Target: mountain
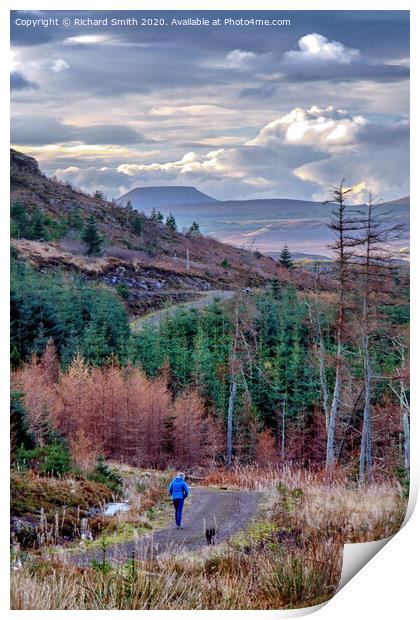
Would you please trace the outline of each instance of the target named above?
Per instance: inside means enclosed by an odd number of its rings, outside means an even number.
[[[334,237],[327,225],[335,207],[332,203],[326,205],[321,202],[278,198],[274,199],[213,201],[190,203],[161,204],[159,208],[165,216],[172,212],[176,219],[179,229],[188,228],[194,219],[198,222],[202,232],[228,244],[263,252],[270,255],[281,250],[284,244],[288,244],[291,253],[317,254],[331,256],[330,245]],[[395,224],[401,224],[405,229],[405,233],[395,246],[406,247],[410,244],[408,235],[410,203],[408,197],[385,203],[375,207],[385,217],[390,217]]]
[[[153,186],[151,187],[139,187],[133,189],[118,199],[118,204],[125,206],[127,201],[131,201],[133,207],[141,211],[149,212],[153,208],[158,209],[170,205],[186,205],[202,203],[217,203],[217,200],[205,194],[194,187],[190,186]]]
[[[15,255],[43,272],[58,269],[70,273],[76,273],[114,288],[125,291],[124,301],[132,314],[137,315],[171,302],[188,300],[198,292],[213,289],[231,289],[262,286],[276,278],[285,283],[293,281],[300,287],[309,284],[311,275],[281,269],[275,260],[262,254],[231,246],[201,234],[182,234],[135,211],[105,200],[99,194],[92,196],[75,189],[69,184],[49,178],[41,173],[36,160],[11,149],[10,158],[11,204],[19,203],[24,210],[26,222],[31,222],[35,209],[42,214],[45,234],[40,238],[30,234],[17,233],[16,221],[12,220],[15,237],[12,241]],[[99,233],[104,239],[103,254],[97,257],[86,257],[86,246],[81,242],[81,231],[91,215],[95,220]]]

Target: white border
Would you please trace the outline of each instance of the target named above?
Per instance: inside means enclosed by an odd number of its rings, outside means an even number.
[[[420,28],[418,2],[403,0],[399,2],[387,0],[380,1],[356,0],[349,2],[302,0],[286,2],[237,0],[169,1],[155,0],[149,5],[145,2],[129,0],[66,0],[27,0],[23,2],[4,0],[0,8],[0,72],[2,88],[0,100],[0,169],[2,189],[0,239],[0,283],[1,315],[0,400],[3,423],[1,435],[2,476],[2,508],[1,589],[0,608],[5,614],[44,618],[48,612],[42,611],[20,612],[9,610],[8,575],[9,570],[8,515],[8,485],[7,474],[9,465],[8,422],[9,357],[8,352],[8,293],[9,201],[8,197],[9,177],[9,107],[8,94],[9,68],[7,63],[9,42],[9,10],[189,10],[357,10],[411,10],[412,56],[412,149],[411,167],[413,180],[411,195],[411,228],[414,240],[412,244],[412,291],[413,325],[411,343],[413,354],[413,378],[418,367],[419,313],[415,311],[420,306],[419,255],[420,243],[417,239],[420,222],[419,212],[420,206],[419,191],[416,183],[419,167],[416,137],[419,133],[417,110],[420,104],[418,93],[419,37]],[[418,508],[401,532],[327,604],[316,615],[321,620],[335,619],[349,620],[361,614],[364,620],[374,616],[382,619],[413,618],[418,610],[417,596],[418,582],[418,561],[420,512]],[[416,449],[419,444],[419,425],[416,421],[416,406],[419,402],[419,384],[412,386],[414,416],[412,420],[412,490],[418,490],[419,472]],[[285,616],[281,611],[230,611],[230,617],[249,616]],[[172,611],[176,616],[189,617],[197,613],[221,617],[226,611]],[[93,615],[94,611],[72,611],[73,616],[82,617]],[[159,618],[165,616],[168,612],[150,611],[141,613]],[[107,618],[133,613],[128,611],[119,612],[107,611]],[[68,612],[54,611],[54,618]],[[413,509],[413,495],[410,499],[410,513]]]

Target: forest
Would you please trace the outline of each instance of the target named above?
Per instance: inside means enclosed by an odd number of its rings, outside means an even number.
[[[110,286],[75,265],[97,266],[104,240],[92,215],[78,226],[80,241],[85,244],[85,257],[39,266],[20,250],[23,244],[12,244],[11,329],[11,470],[12,608],[17,609],[269,609],[317,605],[333,595],[340,578],[343,543],[377,540],[396,533],[404,520],[409,490],[410,454],[409,405],[409,268],[392,247],[400,231],[373,200],[366,206],[353,207],[343,183],[333,190],[334,213],[329,225],[335,236],[333,260],[303,267],[295,263],[286,245],[277,261],[266,262],[272,275],[247,286],[240,279],[230,296],[201,306],[175,307],[140,323],[129,309],[130,288],[125,285]],[[166,489],[177,468],[185,471],[194,496],[186,509],[187,529],[183,539],[176,539]],[[203,516],[216,524],[217,544],[206,548],[200,543]],[[222,266],[207,262],[205,272],[225,275],[232,266],[225,255]],[[157,245],[152,235],[167,224],[154,221],[143,242]],[[150,535],[163,540],[164,555],[147,547]],[[126,505],[127,511],[107,517],[106,506]],[[58,246],[38,238],[38,253]],[[141,232],[152,223],[143,214]],[[246,269],[262,255],[254,252]],[[33,237],[33,225],[21,234]]]
[[[274,278],[263,288],[237,292],[234,300],[216,302],[201,310],[180,311],[154,325],[146,325],[138,332],[130,331],[129,317],[119,293],[58,269],[42,274],[15,255],[12,262],[12,385],[21,400],[29,432],[39,444],[45,441],[42,428],[51,428],[76,450],[75,441],[85,441],[98,453],[136,465],[160,467],[174,463],[182,466],[290,462],[309,467],[341,468],[360,481],[407,470],[409,457],[408,402],[408,270],[391,257],[388,240],[398,233],[373,204],[358,213],[346,203],[347,192],[341,184],[332,197],[338,208],[330,225],[336,233],[335,261],[327,271],[314,263],[311,287],[299,287],[299,270],[289,258],[288,269],[295,272],[296,284]]]

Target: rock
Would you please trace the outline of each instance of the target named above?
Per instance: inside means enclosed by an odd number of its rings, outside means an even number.
[[[12,538],[19,543],[24,547],[32,546],[36,541],[37,537],[36,526],[35,522],[28,519],[17,517],[11,517],[11,530]]]

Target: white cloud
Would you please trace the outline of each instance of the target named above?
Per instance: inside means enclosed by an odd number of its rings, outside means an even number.
[[[337,184],[344,175],[349,185],[355,186],[355,198],[365,199],[368,188],[385,199],[407,194],[408,182],[407,124],[399,122],[376,124],[363,117],[330,106],[323,108],[314,106],[308,109],[296,108],[263,127],[255,139],[236,147],[212,150],[204,154],[188,151],[181,158],[166,162],[124,163],[112,168],[89,168],[84,170],[72,167],[55,171],[58,176],[90,191],[100,186],[102,177],[104,190],[125,187],[130,189],[139,185],[180,184],[196,185],[200,189],[222,199],[239,198],[291,197],[325,199],[330,184]]]
[[[69,37],[63,41],[64,44],[73,45],[82,45],[103,44],[107,44],[113,41],[113,38],[108,35],[92,34],[90,35],[82,35],[71,37]]]
[[[351,116],[347,111],[330,106],[323,108],[313,105],[310,109],[296,108],[289,113],[273,121],[265,126],[254,140],[248,142],[247,145],[267,145],[280,142],[313,145],[324,148],[328,148],[351,143],[355,141],[360,130],[367,124],[367,120],[361,116]]]
[[[340,42],[328,40],[325,36],[317,33],[311,33],[300,38],[298,42],[298,50],[292,50],[285,53],[285,58],[289,61],[296,63],[318,62],[339,63],[337,64],[347,65],[356,60],[360,59],[360,54],[359,50],[349,48]]]
[[[231,51],[227,54],[225,62],[225,66],[229,68],[240,69],[247,69],[250,63],[256,58],[256,54],[252,52],[237,49]]]
[[[70,66],[64,59],[60,58],[54,60],[51,66],[51,70],[55,73],[59,73],[66,70],[70,68]]]

